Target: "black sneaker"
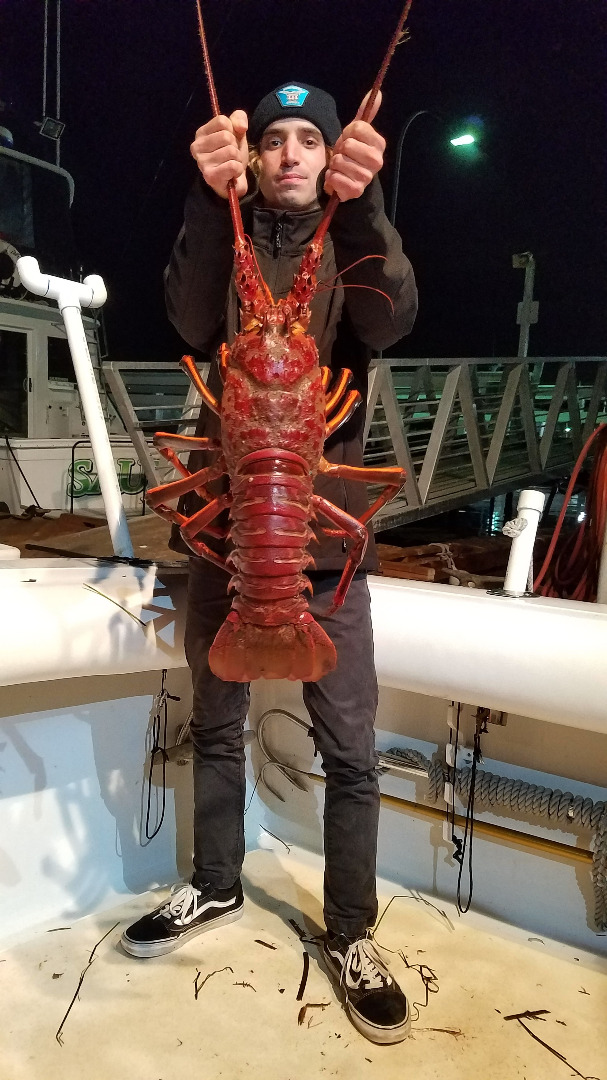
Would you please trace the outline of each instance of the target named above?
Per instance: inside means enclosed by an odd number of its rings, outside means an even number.
[[[387,969],[376,948],[370,935],[356,939],[328,933],[324,939],[323,954],[326,965],[344,990],[346,1009],[356,1029],[371,1041],[380,1044],[396,1043],[405,1039],[410,1033],[411,1021],[408,1000]]]
[[[232,888],[224,890],[214,889],[209,885],[198,888],[191,884],[178,884],[173,887],[169,899],[152,912],[131,925],[122,935],[121,943],[126,952],[137,957],[156,957],[170,952],[182,945],[198,934],[237,920],[242,916],[244,900],[241,884],[239,879]]]

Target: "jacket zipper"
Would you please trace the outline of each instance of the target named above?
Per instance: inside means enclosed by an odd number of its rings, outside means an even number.
[[[272,235],[273,253],[273,257],[277,258],[280,256],[282,248],[282,242],[284,226],[284,220],[281,218],[277,218],[274,224]]]

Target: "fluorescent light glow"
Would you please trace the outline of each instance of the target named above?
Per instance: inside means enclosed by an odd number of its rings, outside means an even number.
[[[451,144],[455,146],[469,145],[474,143],[476,141],[474,136],[469,133],[450,140]]]

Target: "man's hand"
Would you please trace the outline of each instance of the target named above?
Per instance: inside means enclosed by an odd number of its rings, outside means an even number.
[[[359,197],[383,165],[383,154],[386,143],[382,136],[378,134],[369,122],[363,122],[361,118],[369,94],[367,94],[361,105],[353,122],[346,126],[334,147],[330,164],[325,176],[324,190],[329,194],[336,193],[342,202]],[[378,93],[369,120],[373,120],[381,104],[381,93]]]
[[[222,198],[227,198],[227,185],[230,178],[235,180],[236,195],[241,199],[247,192],[246,170],[248,162],[248,148],[246,134],[248,127],[248,116],[241,110],[237,110],[229,117],[222,115],[215,117],[196,131],[195,140],[191,145],[190,150],[207,184]]]

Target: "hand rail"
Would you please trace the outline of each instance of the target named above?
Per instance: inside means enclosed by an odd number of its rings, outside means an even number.
[[[512,490],[549,482],[570,472],[585,440],[597,424],[607,418],[607,356],[582,357],[445,358],[380,358],[370,372],[365,435],[365,464],[375,466],[399,464],[408,472],[408,482],[403,494],[380,511],[375,524],[383,528],[436,514]]]

